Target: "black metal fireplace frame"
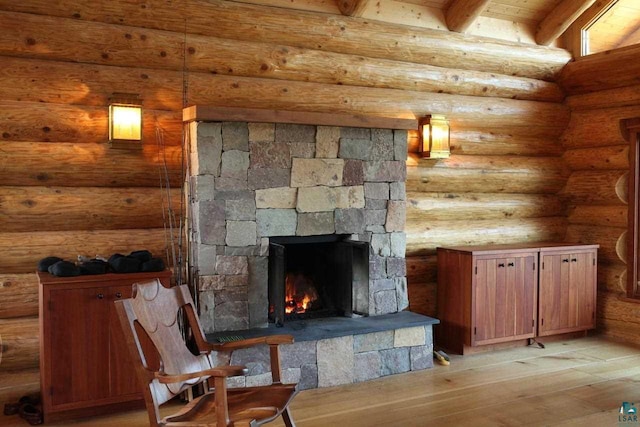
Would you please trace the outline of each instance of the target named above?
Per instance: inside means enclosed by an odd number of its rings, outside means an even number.
[[[326,268],[334,268],[336,284],[330,284],[335,287],[337,316],[344,317],[352,317],[356,315],[366,315],[368,308],[369,258],[369,244],[365,242],[349,240],[349,235],[323,235],[321,236],[301,236],[271,237],[269,244],[269,265],[268,286],[269,322],[274,323],[278,326],[284,325],[285,321],[290,321],[285,313],[285,280],[287,272],[287,248],[299,244],[318,244],[335,243],[331,265]]]

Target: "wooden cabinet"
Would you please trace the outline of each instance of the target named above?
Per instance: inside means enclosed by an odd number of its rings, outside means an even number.
[[[511,245],[438,248],[438,317],[441,323],[436,328],[436,342],[442,347],[461,354],[470,352],[475,347],[555,334],[595,328],[596,271],[597,245],[546,244],[542,245]]]
[[[40,284],[40,370],[42,399],[45,421],[92,415],[143,405],[135,369],[130,361],[128,349],[124,347],[121,327],[116,316],[114,300],[131,297],[131,284],[159,277],[165,286],[169,285],[170,271],[154,273],[114,274],[60,278],[44,273],[38,273]]]

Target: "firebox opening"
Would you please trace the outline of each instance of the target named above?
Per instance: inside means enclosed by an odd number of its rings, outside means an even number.
[[[368,302],[368,293],[359,289],[364,282],[368,285],[368,244],[361,242],[353,242],[345,240],[346,236],[331,235],[327,236],[270,238],[269,267],[269,320],[279,325],[289,321],[323,317],[350,316],[360,311],[365,305],[362,299],[365,293]]]

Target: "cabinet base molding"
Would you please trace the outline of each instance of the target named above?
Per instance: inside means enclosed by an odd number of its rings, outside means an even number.
[[[479,354],[496,351],[521,347],[526,347],[530,346],[529,339],[521,339],[512,341],[493,344],[474,346],[463,345],[460,353],[463,355],[468,355]],[[578,331],[550,336],[540,337],[536,337],[534,338],[536,342],[544,344],[552,342],[582,338],[593,334],[588,331]],[[451,349],[443,348],[445,352],[455,353]],[[537,348],[535,344],[530,347]],[[437,335],[436,337],[436,344],[437,342]]]
[[[121,402],[74,409],[45,413],[45,422],[49,423],[73,419],[77,419],[116,413],[117,412],[123,412],[133,410],[139,410],[145,408],[144,400],[136,396],[136,400],[130,400]]]

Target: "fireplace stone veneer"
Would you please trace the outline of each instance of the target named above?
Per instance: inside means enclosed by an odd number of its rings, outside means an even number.
[[[189,127],[190,152],[188,192],[191,224],[190,237],[190,268],[198,283],[200,317],[206,333],[267,327],[268,317],[267,291],[269,238],[276,236],[350,235],[350,239],[369,243],[369,299],[365,315],[373,316],[399,312],[408,306],[405,259],[405,189],[407,146],[407,130],[399,130],[305,125],[281,123],[214,122],[190,122]]]

